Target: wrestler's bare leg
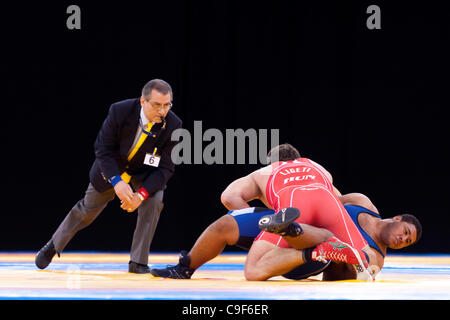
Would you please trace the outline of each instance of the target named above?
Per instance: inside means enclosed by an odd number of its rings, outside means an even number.
[[[320,228],[305,224],[300,224],[301,228],[302,228],[303,232],[302,234],[296,237],[285,236],[283,237],[289,245],[296,249],[304,249],[308,248],[313,247],[326,240],[333,236],[333,233],[326,229]]]
[[[246,260],[244,273],[247,280],[266,280],[272,277],[282,275],[290,271],[301,264],[305,263],[302,249],[313,247],[321,243],[331,237],[332,233],[326,229],[314,227],[310,225],[300,224],[303,230],[302,234],[296,237],[282,237],[294,248],[281,248],[267,241],[262,240],[258,240],[253,243]]]
[[[197,240],[189,253],[190,261],[190,268],[196,269],[205,263],[219,255],[227,245],[235,245],[239,238],[239,229],[236,221],[231,215],[224,215],[207,227]]]
[[[259,281],[266,280],[272,277],[284,274],[296,267],[304,263],[302,255],[302,251],[292,248],[281,248],[265,240],[257,240],[252,244],[245,263],[244,274],[246,279],[250,281]]]

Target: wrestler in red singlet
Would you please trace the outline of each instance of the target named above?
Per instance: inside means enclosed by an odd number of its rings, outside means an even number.
[[[333,192],[333,188],[332,184],[326,175],[312,162],[306,158],[300,158],[295,160],[287,162],[279,162],[272,164],[272,173],[268,181],[266,188],[266,197],[268,202],[276,212],[285,207],[297,207],[300,211],[300,216],[296,222],[310,225],[326,229],[333,233],[337,238],[359,250],[365,247],[367,243],[337,197]],[[280,247],[291,247],[281,236],[271,233],[262,231],[255,240],[266,240]]]

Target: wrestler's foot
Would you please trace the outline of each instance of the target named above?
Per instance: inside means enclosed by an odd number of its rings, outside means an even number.
[[[335,237],[330,237],[330,238],[316,246],[311,255],[312,260],[326,262],[329,260],[336,262],[341,262],[356,265],[363,266],[366,270],[369,266],[364,252],[356,249],[352,247],[346,243],[341,241]]]
[[[160,277],[176,279],[190,279],[195,271],[196,270],[189,267],[190,263],[190,258],[187,253],[187,251],[181,251],[179,258],[179,263],[174,266],[169,266],[165,268],[159,269],[150,269],[151,274],[156,277]]]
[[[288,236],[295,237],[303,233],[303,231],[300,224],[294,222],[300,215],[300,211],[294,207],[287,207],[289,208],[284,208],[276,213],[275,214],[263,216],[259,221],[259,228],[263,231],[265,231],[281,235],[282,236]]]

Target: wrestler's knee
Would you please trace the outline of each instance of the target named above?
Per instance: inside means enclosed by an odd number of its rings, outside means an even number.
[[[228,245],[232,245],[236,243],[239,235],[238,236],[239,231],[236,223],[233,217],[229,216],[230,215],[225,215],[220,218],[214,222],[208,227],[208,232],[212,232],[218,236],[218,237],[222,237],[226,241]]]
[[[258,279],[258,277],[257,272],[253,272],[253,270],[245,269],[244,274],[246,280],[249,281],[257,281]]]
[[[250,249],[249,253],[246,260],[244,268],[244,276],[246,280],[251,281],[260,281],[267,280],[270,276],[266,268],[266,264],[262,261],[265,255],[274,248],[273,244],[266,241],[255,241]]]
[[[262,281],[267,280],[268,277],[266,273],[262,270],[261,269],[254,266],[247,266],[244,271],[244,275],[246,280],[249,281]]]
[[[249,281],[258,281],[262,280],[260,275],[257,271],[251,270],[245,270],[244,275],[246,280]]]

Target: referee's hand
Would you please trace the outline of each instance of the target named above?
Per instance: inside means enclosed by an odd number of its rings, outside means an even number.
[[[120,207],[124,210],[131,213],[132,212],[134,211],[141,205],[142,201],[138,194],[139,193],[134,193],[132,198],[131,201],[121,201],[121,205]]]
[[[119,199],[123,202],[129,202],[132,200],[133,196],[133,191],[129,184],[123,181],[119,181],[114,187],[114,190]]]

